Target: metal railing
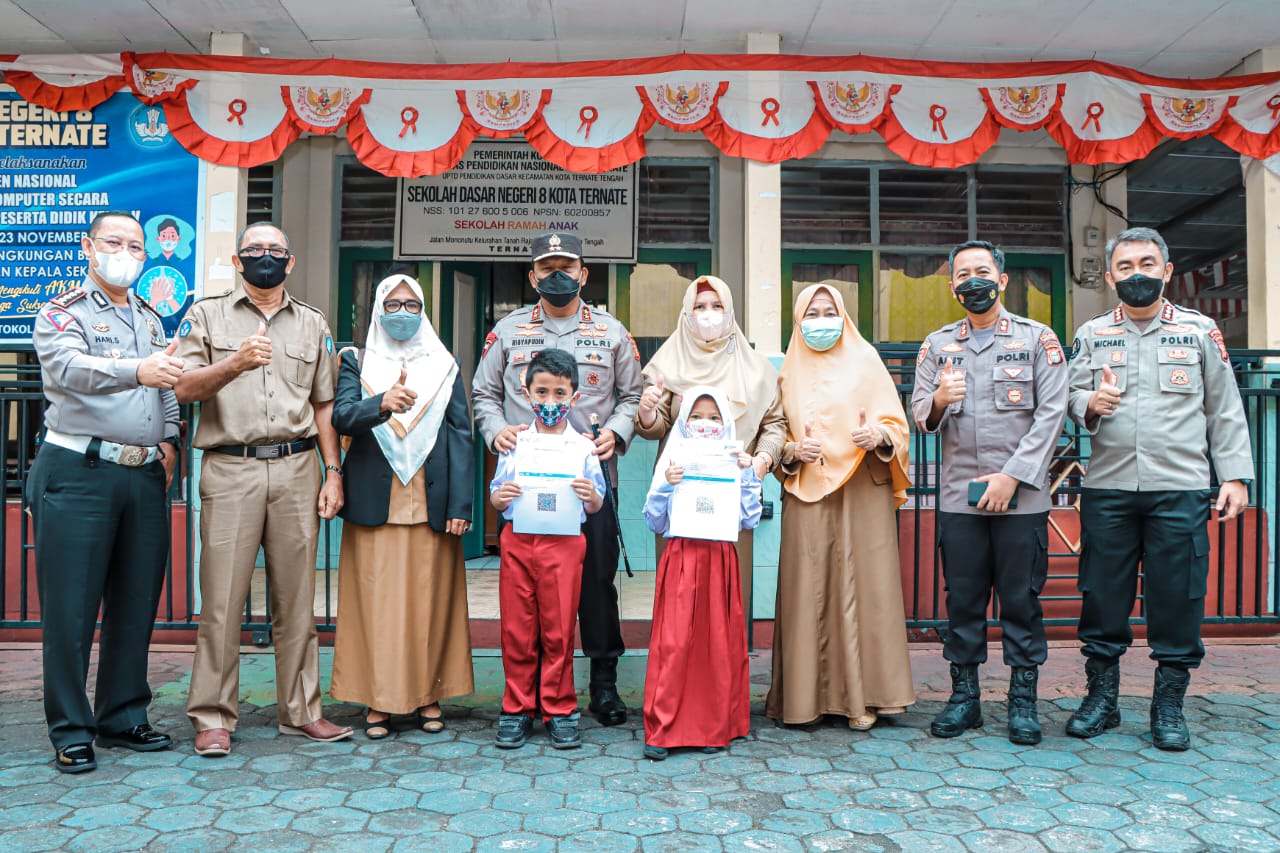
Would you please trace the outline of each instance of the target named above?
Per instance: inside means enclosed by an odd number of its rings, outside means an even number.
[[[1231,353],[1253,439],[1256,471],[1248,511],[1229,524],[1210,524],[1212,545],[1206,623],[1280,624],[1280,590],[1275,581],[1275,536],[1273,522],[1279,501],[1277,454],[1280,450],[1280,351],[1239,350]],[[0,366],[0,435],[5,441],[6,521],[0,528],[0,552],[4,558],[4,582],[0,586],[0,628],[8,638],[35,639],[40,625],[35,580],[34,548],[23,489],[42,429],[43,398],[38,367],[31,363]],[[939,436],[912,432],[912,481],[908,502],[899,512],[908,626],[920,632],[945,627],[944,588],[934,526],[938,486]],[[1079,596],[1074,587],[1079,548],[1077,507],[1089,454],[1088,437],[1068,422],[1051,467],[1054,494],[1051,514],[1050,573],[1042,598],[1048,625],[1074,625]],[[173,537],[156,626],[157,631],[193,631],[198,623],[196,564],[197,536],[194,518],[196,479],[191,476],[193,451],[185,447],[168,496]],[[317,607],[317,628],[324,633],[334,631],[336,614],[338,530],[333,522],[322,523],[317,564],[317,590],[324,607]],[[887,344],[878,346],[908,409],[915,370],[916,344]],[[259,644],[269,643],[270,595],[259,571],[244,616],[243,629]],[[1132,621],[1145,622],[1141,592]],[[75,519],[65,519],[68,531],[74,531]]]

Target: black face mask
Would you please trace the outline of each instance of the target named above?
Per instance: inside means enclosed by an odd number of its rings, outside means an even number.
[[[996,282],[988,279],[975,277],[967,280],[955,288],[954,293],[966,310],[975,314],[984,314],[998,302],[999,286]]]
[[[1120,300],[1127,305],[1139,308],[1150,306],[1159,299],[1164,285],[1163,279],[1152,277],[1139,273],[1126,279],[1115,282],[1115,289]]]
[[[573,278],[563,271],[558,270],[536,281],[538,293],[551,305],[557,307],[564,307],[570,304],[578,296],[580,288],[579,280]]]
[[[268,254],[256,258],[239,255],[242,265],[242,276],[246,282],[257,287],[267,289],[276,287],[283,283],[286,277],[286,271],[289,261],[289,256],[282,258],[275,258]]]

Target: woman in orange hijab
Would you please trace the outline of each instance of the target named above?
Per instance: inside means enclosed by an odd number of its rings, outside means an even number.
[[[773,651],[773,681],[765,704],[768,717],[790,724],[810,723],[823,715],[842,715],[856,731],[869,729],[881,715],[900,713],[915,700],[908,657],[895,510],[906,501],[909,439],[908,423],[893,381],[874,348],[862,338],[848,316],[839,292],[820,284],[806,288],[797,298],[794,316],[796,327],[780,372],[780,389],[788,436],[782,452],[783,506]]]

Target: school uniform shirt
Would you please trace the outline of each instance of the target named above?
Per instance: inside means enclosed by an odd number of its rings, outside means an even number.
[[[575,438],[580,445],[584,455],[582,477],[591,480],[596,491],[600,496],[605,494],[606,485],[598,457],[593,452],[595,448],[594,442],[578,434],[566,430],[565,434]],[[509,453],[499,454],[494,478],[490,486],[490,495],[497,491],[503,484],[514,479],[516,468],[516,456],[518,450]],[[511,502],[502,514],[504,519],[512,521],[515,501]],[[584,503],[580,516],[580,523],[588,520]],[[530,429],[536,430],[536,426],[531,424]]]
[[[1129,491],[1178,491],[1207,489],[1210,485],[1209,453],[1221,482],[1253,479],[1254,467],[1247,420],[1223,336],[1214,321],[1199,312],[1164,301],[1159,315],[1142,330],[1128,315],[1123,304],[1088,321],[1077,332],[1070,355],[1070,417],[1091,435],[1092,452],[1083,487]],[[1114,372],[1122,395],[1114,413],[1087,419],[1087,405],[1108,367]]]
[[[668,532],[670,526],[669,511],[671,498],[676,487],[664,479],[660,484],[650,488],[643,508],[643,512],[647,525],[652,532],[671,538]],[[758,526],[762,513],[761,494],[761,482],[752,467],[740,469],[741,496],[740,501],[740,530],[752,530]]]
[[[1009,508],[1006,514],[1035,514],[1050,509],[1048,470],[1066,418],[1068,371],[1064,354],[1055,332],[1042,324],[1001,309],[991,335],[980,344],[967,319],[944,326],[927,337],[919,351],[911,407],[915,422],[922,433],[942,432],[942,460],[939,478],[939,508],[947,512],[984,515],[993,514],[968,505],[968,483],[981,476],[1001,472],[1019,481],[1017,508]],[[933,430],[927,426],[940,376],[948,361],[965,376],[966,394],[961,403],[947,406]]]

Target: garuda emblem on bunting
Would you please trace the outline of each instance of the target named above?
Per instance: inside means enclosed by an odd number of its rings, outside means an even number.
[[[1047,119],[1056,102],[1057,87],[1052,85],[1041,85],[1028,87],[994,87],[988,90],[991,105],[998,114],[1013,124],[1029,126],[1038,125]]]
[[[1177,96],[1173,97],[1151,96],[1152,111],[1159,121],[1169,130],[1176,133],[1186,133],[1207,132],[1216,126],[1224,116],[1231,99],[1227,97],[1191,96],[1193,97]]]
[[[472,116],[483,126],[496,130],[515,130],[526,124],[539,105],[538,92],[522,89],[513,91],[501,90],[469,90],[467,99]]]
[[[289,87],[290,98],[293,108],[301,119],[311,125],[324,128],[335,127],[342,123],[351,104],[357,94],[356,90],[340,87],[330,87],[314,88],[306,86]]]
[[[134,89],[143,99],[152,100],[177,90],[187,80],[169,72],[144,70],[135,64],[132,68],[132,73]]]
[[[710,113],[714,105],[717,84],[706,82],[695,82],[691,83],[662,83],[648,87],[647,92],[650,101],[661,119],[666,122],[676,125],[692,125],[698,123]]]
[[[864,81],[852,81],[826,80],[817,82],[817,87],[822,103],[835,121],[845,124],[866,124],[878,118],[883,111],[888,99],[889,87],[883,84]]]

